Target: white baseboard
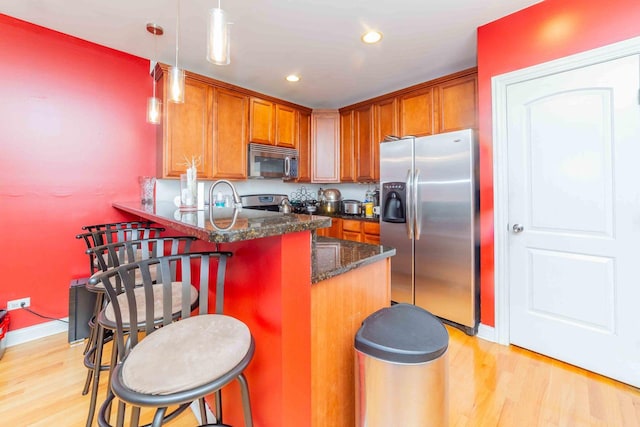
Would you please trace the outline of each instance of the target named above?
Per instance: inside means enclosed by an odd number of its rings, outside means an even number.
[[[68,323],[64,323],[60,321],[51,321],[23,328],[13,331],[9,330],[6,335],[6,340],[7,347],[13,346],[63,332],[68,332]],[[68,322],[68,317],[59,319]]]
[[[482,324],[479,324],[477,336],[478,337],[485,340],[492,342],[497,342],[495,328],[490,326],[485,325],[481,323]]]

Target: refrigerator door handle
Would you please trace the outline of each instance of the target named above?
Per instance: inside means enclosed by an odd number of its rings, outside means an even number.
[[[413,216],[414,212],[413,205],[413,188],[411,168],[407,171],[406,186],[406,204],[405,209],[407,218],[406,219],[406,225],[408,238],[411,240],[413,239],[413,227],[414,221]]]
[[[414,224],[415,232],[415,240],[419,240],[421,233],[421,223],[422,213],[421,204],[419,198],[419,184],[420,170],[416,169],[413,181],[413,189],[412,203],[415,211],[414,216],[415,226]]]

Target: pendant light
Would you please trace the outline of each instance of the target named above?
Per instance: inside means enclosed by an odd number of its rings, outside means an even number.
[[[228,65],[230,62],[230,26],[227,22],[226,13],[220,8],[220,0],[218,0],[218,7],[214,8],[209,11],[208,24],[207,53],[207,60],[217,65]]]
[[[177,0],[176,34],[176,47],[175,66],[169,68],[169,101],[176,103],[184,103],[185,89],[185,73],[184,69],[180,69],[178,61],[179,55],[179,35],[180,13],[180,0]]]
[[[160,99],[156,97],[156,84],[155,71],[151,73],[153,80],[153,92],[152,97],[148,98],[147,105],[147,122],[153,124],[159,124],[161,120],[161,107],[162,103]],[[163,33],[163,28],[153,23],[149,23],[145,26],[148,32],[155,36],[161,36]],[[157,57],[157,37],[154,40],[154,56]]]

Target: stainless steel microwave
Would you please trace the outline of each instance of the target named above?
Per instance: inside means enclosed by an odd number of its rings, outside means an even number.
[[[249,178],[272,178],[295,179],[298,175],[298,151],[294,149],[267,145],[251,143],[249,145],[248,160]]]

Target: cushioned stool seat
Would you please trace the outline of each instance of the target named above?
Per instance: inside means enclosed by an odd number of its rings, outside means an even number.
[[[247,326],[242,322],[230,316],[211,314],[192,317],[166,326],[150,335],[139,343],[130,353],[122,365],[122,376],[123,384],[135,391],[148,394],[167,394],[190,389],[212,381],[234,368],[246,355],[250,347],[251,335]],[[160,359],[156,358],[157,353],[164,356]]]

